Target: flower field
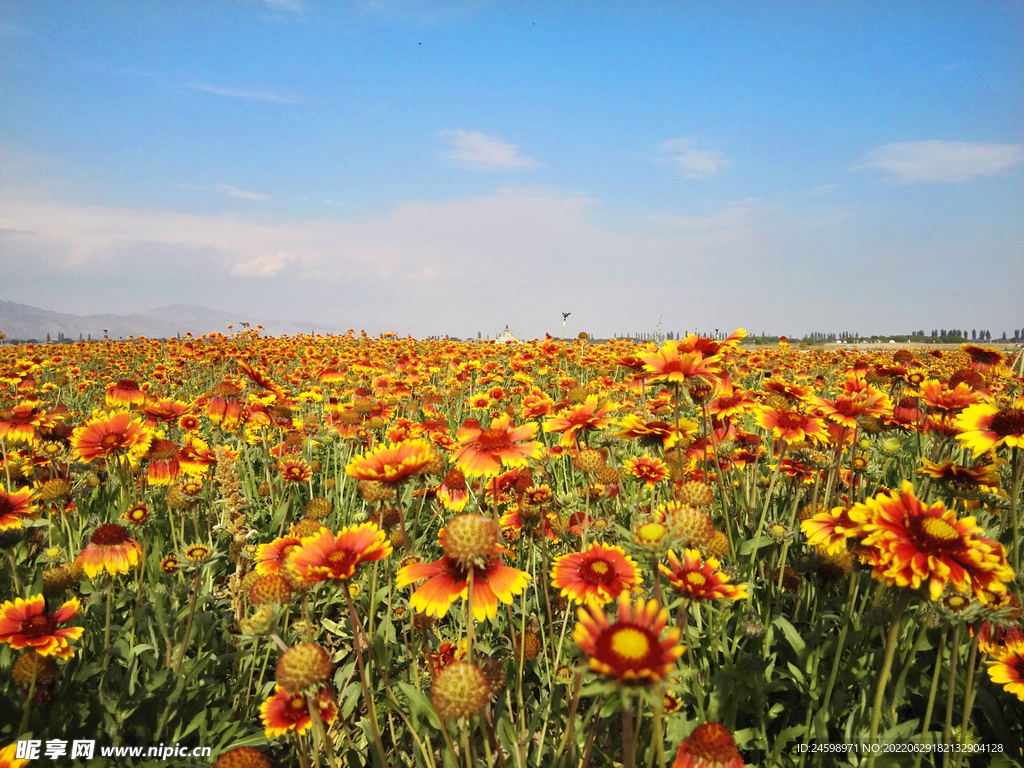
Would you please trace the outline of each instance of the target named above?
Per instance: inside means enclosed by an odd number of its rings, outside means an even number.
[[[17,754],[17,742],[92,739],[102,746],[210,746],[210,758],[174,757],[180,766],[320,766],[724,768],[813,765],[1024,766],[1024,625],[1021,610],[1021,491],[1024,433],[1021,360],[988,348],[875,350],[745,346],[743,330],[718,340],[694,336],[657,343],[546,340],[506,345],[359,335],[269,338],[247,331],[179,340],[0,346],[0,766],[35,765]],[[83,764],[144,766],[169,764],[155,757],[100,757]]]

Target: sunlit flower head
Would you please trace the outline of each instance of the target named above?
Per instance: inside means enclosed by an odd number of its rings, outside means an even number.
[[[850,537],[861,538],[860,552],[863,560],[873,567],[873,577],[888,584],[916,589],[927,584],[932,601],[940,598],[947,584],[951,584],[959,591],[1006,591],[1005,583],[1013,581],[1013,572],[1006,560],[1005,550],[1001,544],[979,536],[983,530],[976,525],[974,516],[960,519],[940,501],[927,507],[915,496],[910,481],[904,481],[901,491],[881,494],[853,507],[848,514],[856,526],[845,534]]]
[[[664,461],[656,457],[643,455],[627,459],[623,463],[623,470],[629,475],[642,481],[651,487],[664,480],[669,476],[668,466]]]
[[[764,429],[771,430],[776,437],[790,443],[798,443],[806,440],[819,443],[828,442],[829,436],[823,421],[819,418],[791,410],[778,410],[767,407],[760,407],[755,414],[758,425]]]
[[[131,379],[122,379],[106,387],[105,401],[107,408],[114,408],[137,409],[144,405],[146,399],[146,395],[137,382]]]
[[[260,718],[268,738],[275,738],[292,732],[302,735],[310,729],[312,722],[306,696],[302,693],[289,693],[281,685],[275,685],[273,694],[260,706]],[[338,712],[337,705],[329,688],[324,686],[314,698],[322,722],[328,726],[336,720]]]
[[[719,561],[714,557],[709,557],[706,561],[702,561],[701,552],[693,549],[685,549],[682,562],[672,550],[667,554],[668,564],[659,564],[659,570],[668,577],[669,583],[682,594],[690,599],[700,601],[726,599],[733,600],[747,599],[747,585],[731,584],[728,576],[719,570]]]
[[[367,453],[353,458],[346,467],[346,474],[358,480],[369,480],[391,484],[398,483],[422,470],[434,461],[435,453],[429,441],[422,439],[413,439],[381,446]]]
[[[66,660],[74,655],[68,641],[80,638],[84,631],[83,627],[59,627],[79,613],[81,605],[76,597],[68,600],[54,613],[45,613],[45,597],[40,594],[28,599],[18,598],[0,604],[0,642],[9,644],[14,649],[30,648],[42,656],[54,656]]]
[[[36,492],[30,488],[22,488],[10,494],[4,485],[0,484],[0,531],[23,527],[24,521],[33,519],[36,515]]]
[[[582,404],[565,410],[556,415],[549,416],[544,423],[543,431],[547,433],[561,433],[561,446],[570,447],[574,445],[581,433],[604,429],[614,420],[607,415],[618,409],[618,404],[607,402],[599,407],[599,397],[595,395],[588,395]]]
[[[456,435],[459,445],[452,457],[457,466],[468,476],[493,476],[500,473],[502,466],[511,467],[527,466],[528,459],[540,457],[543,447],[540,442],[528,440],[536,433],[537,424],[532,422],[513,428],[511,415],[503,414],[490,422],[488,429],[483,429],[476,420],[468,420],[457,430]]]
[[[111,575],[126,574],[141,563],[141,547],[138,542],[130,537],[127,530],[120,525],[109,523],[99,526],[93,533],[89,543],[82,551],[76,560],[88,577],[93,578],[105,571]]]
[[[410,606],[418,612],[442,619],[456,599],[469,597],[469,573],[473,574],[473,587],[472,600],[474,617],[478,621],[497,616],[498,603],[511,604],[514,595],[522,593],[530,577],[527,573],[500,563],[500,545],[494,544],[494,555],[478,559],[473,565],[464,565],[452,554],[447,553],[432,563],[412,563],[399,569],[395,585],[402,588],[425,579],[409,599]],[[438,539],[445,549],[445,531],[443,529]]]
[[[963,447],[971,449],[975,457],[1004,445],[1015,448],[1024,448],[1024,398],[1018,398],[1014,407],[1001,410],[994,405],[979,403],[970,406],[956,418],[956,425],[961,432],[956,437]]]
[[[642,353],[638,356],[643,360],[645,372],[654,375],[650,377],[656,381],[664,381],[672,383],[684,383],[689,379],[700,378],[710,382],[721,373],[720,361],[713,356],[707,357],[699,351],[691,351],[680,354],[679,346],[672,342],[668,342],[658,352]]]
[[[1016,696],[1019,700],[1024,701],[1024,648],[1016,651],[1012,651],[999,657],[994,661],[990,661],[988,671],[990,677],[993,682],[1003,686],[1006,691]]]
[[[296,573],[303,582],[312,583],[328,580],[350,580],[361,562],[382,560],[392,552],[392,547],[385,532],[374,523],[368,522],[358,525],[344,528],[336,534],[325,528],[313,535],[302,539],[298,546],[290,551],[287,561],[287,567]]]
[[[71,440],[75,458],[87,462],[110,457],[125,456],[130,462],[135,463],[142,459],[146,454],[154,437],[153,432],[138,419],[133,419],[131,414],[125,411],[116,411],[108,413],[96,413],[82,425],[74,430]]]
[[[585,551],[560,555],[553,562],[551,571],[552,585],[561,591],[562,596],[567,597],[579,604],[592,602],[601,605],[616,599],[620,593],[634,589],[642,582],[642,575],[635,561],[627,555],[622,548],[593,542]]]
[[[601,606],[592,603],[578,610],[578,621],[573,632],[573,638],[589,659],[590,669],[620,683],[648,685],[658,681],[668,674],[686,648],[678,642],[682,631],[678,628],[672,628],[662,637],[668,623],[668,609],[660,607],[654,599],[646,603],[641,598],[633,605],[628,591],[623,591],[618,598],[618,616],[611,621]]]

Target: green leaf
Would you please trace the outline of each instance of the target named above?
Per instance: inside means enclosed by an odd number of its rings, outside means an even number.
[[[806,650],[806,644],[802,637],[788,620],[779,614],[771,623],[781,629],[789,644],[800,659],[802,660]]]
[[[440,719],[429,700],[424,694],[408,683],[398,682],[398,686],[408,700],[411,714],[415,718],[421,717],[427,719],[435,729],[440,730],[442,726]]]

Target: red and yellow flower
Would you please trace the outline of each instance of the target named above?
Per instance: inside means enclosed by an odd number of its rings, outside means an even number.
[[[623,463],[623,469],[629,475],[643,481],[650,487],[654,487],[657,483],[666,479],[669,474],[667,464],[659,458],[646,455],[626,459]]]
[[[955,423],[960,432],[956,437],[963,446],[971,449],[975,457],[1004,445],[1016,448],[1024,448],[1024,398],[1018,398],[1014,407],[1001,410],[994,405],[983,403],[972,404],[957,417]]]
[[[14,649],[30,648],[42,656],[54,656],[65,660],[71,658],[74,652],[68,641],[80,639],[84,631],[83,627],[59,627],[79,613],[81,606],[77,598],[72,598],[64,603],[58,610],[52,613],[45,613],[45,599],[43,595],[37,595],[27,599],[19,598],[0,604],[0,642],[7,643]]]
[[[385,533],[373,521],[344,528],[336,534],[324,527],[316,534],[305,538],[288,554],[287,567],[298,575],[304,583],[314,583],[326,580],[350,580],[361,562],[382,560],[392,552],[392,546]]]
[[[912,484],[905,480],[900,491],[883,493],[851,508],[849,516],[855,527],[845,533],[849,537],[863,539],[859,550],[862,560],[873,567],[872,576],[891,585],[916,589],[927,584],[932,601],[940,598],[947,584],[952,583],[961,593],[971,588],[980,600],[986,592],[1006,592],[1005,583],[1014,580],[1013,572],[1006,559],[1005,549],[1001,544],[979,536],[982,531],[972,516],[960,519],[940,501],[926,507],[914,494]]]
[[[829,438],[824,422],[819,418],[791,410],[779,410],[762,406],[757,410],[756,419],[758,425],[764,429],[771,430],[776,437],[790,443],[797,443],[807,440],[819,443],[827,442]]]
[[[260,716],[267,738],[275,738],[293,732],[300,735],[307,732],[312,724],[307,697],[301,693],[289,693],[281,685],[276,685],[273,694],[260,706]],[[315,702],[322,722],[329,726],[337,719],[338,708],[330,689],[325,686],[320,689],[315,698]]]
[[[445,616],[456,599],[470,599],[470,581],[472,581],[472,608],[475,619],[495,618],[499,602],[511,604],[513,596],[522,593],[530,577],[527,573],[503,564],[499,558],[504,551],[498,542],[499,532],[493,521],[478,515],[463,515],[453,519],[440,533],[439,541],[444,551],[442,558],[430,563],[412,563],[401,568],[397,575],[396,586],[403,588],[417,581],[426,579],[411,596],[410,605],[415,611],[440,618]]]
[[[992,681],[1003,686],[1006,691],[1015,695],[1024,702],[1024,648],[1000,656],[996,660],[988,662],[989,666],[988,672]]]
[[[528,440],[536,433],[537,423],[529,423],[513,428],[511,415],[503,414],[491,422],[486,430],[474,419],[467,420],[457,431],[455,436],[459,444],[452,458],[460,469],[468,476],[493,476],[500,473],[502,466],[513,467],[527,466],[529,460],[539,457],[543,449],[541,442]]]
[[[36,517],[36,492],[30,488],[23,488],[11,493],[4,486],[0,484],[0,531],[22,527],[25,520],[30,520]]]
[[[667,554],[668,564],[659,563],[659,570],[668,577],[669,583],[685,596],[692,600],[700,601],[726,599],[733,600],[747,599],[748,595],[746,585],[731,584],[729,577],[718,569],[720,564],[717,558],[711,556],[703,562],[700,551],[686,548],[681,562],[673,550]]]
[[[668,674],[686,648],[678,642],[682,631],[678,628],[672,628],[662,637],[668,623],[668,608],[661,608],[655,600],[644,603],[642,598],[632,605],[629,591],[623,590],[618,597],[618,614],[614,621],[610,620],[601,606],[592,604],[578,610],[578,621],[573,632],[573,638],[588,657],[590,669],[621,683],[646,685],[657,682]]]
[[[574,446],[580,433],[604,429],[614,420],[607,415],[620,408],[617,404],[609,402],[599,406],[599,399],[597,395],[589,395],[582,404],[564,411],[555,416],[551,416],[544,422],[543,429],[544,433],[562,433],[560,444],[564,447]]]
[[[144,458],[154,437],[153,431],[146,427],[141,420],[132,418],[131,414],[126,411],[115,411],[110,413],[100,412],[95,414],[73,432],[71,442],[75,458],[87,462],[110,457],[126,457],[130,462],[135,463]]]
[[[412,439],[380,446],[368,453],[353,458],[346,467],[346,474],[358,480],[369,480],[392,484],[398,483],[412,475],[419,472],[434,461],[435,454],[430,442],[424,439]]]
[[[680,354],[679,346],[672,342],[668,342],[657,352],[640,354],[639,358],[644,361],[644,371],[652,375],[651,380],[673,383],[685,383],[688,379],[697,378],[710,382],[721,373],[720,363],[714,356],[706,357],[700,351],[693,351]]]
[[[697,726],[680,745],[671,768],[743,768],[744,763],[732,733],[722,724],[711,722],[705,722]]]
[[[130,569],[137,567],[141,560],[141,545],[128,535],[128,531],[120,525],[109,523],[99,526],[93,533],[89,543],[82,551],[76,560],[88,577],[92,579],[104,571],[112,575],[128,573]]]
[[[589,603],[604,605],[616,599],[622,592],[635,589],[642,581],[642,575],[635,561],[627,555],[621,547],[594,543],[582,552],[565,554],[555,558],[551,570],[552,586],[561,590],[561,595],[570,598],[578,604]]]

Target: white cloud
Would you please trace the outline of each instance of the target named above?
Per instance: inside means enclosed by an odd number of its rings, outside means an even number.
[[[952,183],[965,182],[980,177],[1004,175],[1024,161],[1024,145],[927,140],[923,141],[892,143],[873,148],[866,153],[865,162],[854,166],[851,170],[877,169],[887,172],[899,183]]]
[[[696,141],[692,138],[684,137],[665,141],[659,146],[664,155],[656,161],[662,164],[673,164],[679,167],[685,177],[690,178],[701,178],[716,174],[720,170],[729,165],[730,161],[720,153],[714,150],[700,150],[695,147]]]
[[[304,11],[304,3],[300,0],[263,0],[267,5],[276,10],[283,11],[287,11],[297,13]]]
[[[211,85],[202,83],[189,83],[184,87],[193,91],[233,98],[268,101],[285,104],[294,104],[298,100],[290,94],[272,91],[244,89]]]
[[[204,190],[204,187],[182,182],[182,183],[177,184],[177,187],[188,190],[193,191],[200,191]]]
[[[815,196],[831,193],[837,189],[838,185],[834,183],[826,183],[812,189],[809,194]]]
[[[503,170],[538,167],[538,161],[520,154],[517,145],[505,142],[497,137],[481,133],[447,129],[439,132],[439,136],[449,141],[452,147],[443,157],[458,167],[481,170]]]
[[[270,199],[269,195],[238,189],[229,185],[218,185],[217,190],[229,196],[242,199],[254,201],[262,201]]]

